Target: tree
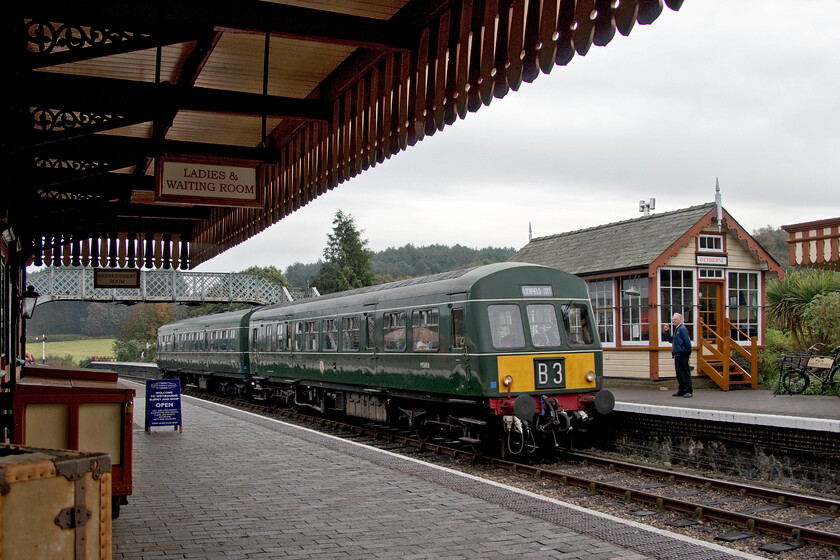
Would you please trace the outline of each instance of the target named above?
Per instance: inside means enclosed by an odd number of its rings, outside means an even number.
[[[282,272],[274,266],[260,267],[255,265],[239,272],[245,274],[251,274],[261,276],[287,288],[291,288],[292,286]]]
[[[787,242],[788,234],[780,228],[775,229],[769,225],[758,229],[753,232],[752,236],[786,271],[794,269],[789,264],[789,247]]]
[[[323,261],[319,259],[316,263],[312,263],[306,264],[298,262],[288,266],[284,273],[289,282],[295,287],[300,288],[310,288],[313,279],[317,276],[322,266]]]
[[[319,273],[313,280],[315,285],[321,293],[329,293],[347,290],[372,285],[374,280],[374,275],[371,263],[371,252],[366,248],[367,240],[363,240],[353,218],[338,210],[333,221],[333,232],[328,236],[327,245],[324,250],[324,262]]]
[[[174,320],[175,316],[172,305],[163,303],[141,303],[132,307],[128,314],[117,326],[114,345],[114,350],[117,355],[123,355],[134,352],[139,342],[144,347],[151,344],[150,351],[147,355],[147,359],[154,358],[154,346],[157,335],[157,329],[162,325]],[[135,359],[140,355],[133,355]]]

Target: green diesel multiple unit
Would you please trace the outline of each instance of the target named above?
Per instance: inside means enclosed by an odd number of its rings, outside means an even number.
[[[514,263],[501,263],[390,283],[245,311],[184,320],[159,329],[158,365],[164,376],[180,377],[184,386],[194,385],[213,391],[388,423],[404,423],[423,437],[443,429],[476,446],[505,437],[509,453],[536,449],[547,441],[556,446],[560,436],[591,417],[594,410],[606,415],[613,407],[612,394],[599,390],[603,358],[585,283],[575,276],[547,267]]]

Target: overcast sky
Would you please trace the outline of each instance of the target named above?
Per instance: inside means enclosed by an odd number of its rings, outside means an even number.
[[[336,210],[352,215],[372,251],[411,243],[522,248],[527,242],[530,223],[534,238],[639,217],[639,200],[656,199],[654,214],[713,201],[718,177],[725,208],[747,231],[840,216],[840,3],[836,0],[686,0],[679,13],[668,9],[650,26],[636,25],[629,37],[617,35],[607,47],[593,47],[585,57],[576,56],[567,67],[559,67],[440,132],[330,191],[259,235],[196,268],[200,271],[239,271],[251,265],[285,267],[296,262],[310,263],[321,258]]]

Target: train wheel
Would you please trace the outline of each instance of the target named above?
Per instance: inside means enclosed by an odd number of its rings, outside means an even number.
[[[810,382],[809,374],[801,370],[794,370],[796,371],[791,371],[785,374],[782,379],[782,384],[789,393],[794,394],[800,394],[806,390]]]
[[[421,419],[416,421],[414,428],[414,434],[417,439],[423,442],[427,442],[433,438],[435,431],[433,427],[424,419]]]

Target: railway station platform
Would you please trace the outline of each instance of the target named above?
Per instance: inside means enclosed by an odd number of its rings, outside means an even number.
[[[692,398],[673,397],[674,389],[662,390],[639,388],[608,387],[616,399],[616,411],[643,414],[657,414],[690,419],[694,418],[720,422],[734,422],[745,424],[840,433],[840,398],[833,395],[803,395],[775,394],[770,390],[739,389],[724,391],[717,388],[695,388]]]
[[[160,428],[144,432],[144,386],[138,384],[134,415],[134,494],[112,526],[113,558],[139,560],[186,558],[199,559],[325,558],[474,559],[516,558],[521,560],[554,558],[608,560],[756,558],[747,554],[623,520],[456,472],[237,410],[185,397],[182,402],[183,432]]]

